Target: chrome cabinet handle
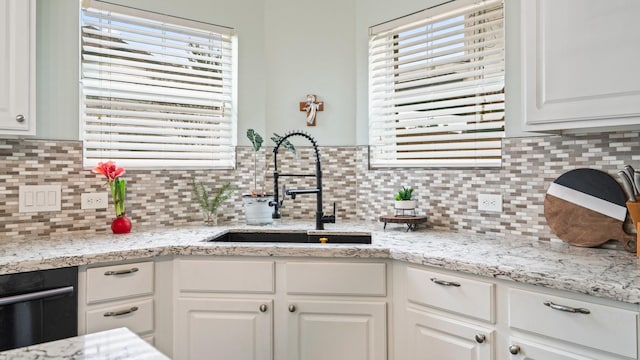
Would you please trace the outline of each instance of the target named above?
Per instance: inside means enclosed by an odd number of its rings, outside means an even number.
[[[291,312],[292,313],[296,311],[296,306],[292,304],[293,305],[289,305],[288,309],[290,313]]]
[[[486,336],[483,334],[476,334],[475,337],[475,341],[480,344],[484,343],[486,340]]]
[[[22,123],[27,119],[23,116],[25,115],[20,114],[15,117],[17,118],[15,118],[18,123]]]
[[[576,308],[558,304],[556,304],[548,300],[543,302],[544,305],[556,310],[573,313],[588,314],[590,314],[590,310],[583,308]]]
[[[259,307],[260,312],[264,312],[263,313],[267,311],[268,310],[268,306],[265,304],[261,304]]]
[[[518,345],[513,345],[509,346],[509,351],[511,354],[516,355],[520,353],[521,349]]]
[[[135,273],[135,272],[139,271],[139,269],[134,267],[134,268],[122,270],[112,271],[106,271],[104,274],[105,276],[120,275]]]
[[[439,285],[448,286],[459,287],[461,286],[460,283],[442,280],[435,278],[431,278],[430,280],[435,283]]]
[[[139,308],[135,306],[128,309],[116,311],[107,312],[102,316],[106,317],[119,316],[129,314],[134,312],[138,310]]]

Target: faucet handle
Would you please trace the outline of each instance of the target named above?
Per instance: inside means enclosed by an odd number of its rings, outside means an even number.
[[[336,204],[337,203],[333,202],[333,214],[331,215],[324,215],[321,217],[322,223],[335,223],[336,221]]]

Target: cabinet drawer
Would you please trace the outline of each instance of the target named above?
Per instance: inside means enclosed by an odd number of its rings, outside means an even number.
[[[92,309],[87,311],[86,322],[87,333],[122,327],[127,327],[132,331],[139,334],[153,331],[154,326],[153,321],[153,299],[146,299],[146,300],[127,302],[122,304]]]
[[[386,265],[382,263],[336,263],[320,262],[316,263],[304,262],[288,262],[286,266],[286,286],[287,294],[345,295],[364,296],[386,296]]]
[[[178,283],[181,291],[208,291],[242,293],[272,293],[275,291],[274,278],[274,262],[270,261],[230,261],[208,260],[182,260],[179,262],[178,275]]]
[[[602,350],[636,359],[637,351],[637,312],[577,300],[514,289],[509,289],[509,325],[514,328]],[[556,310],[544,303],[554,304],[567,307],[588,310],[589,314],[563,311],[556,306]]]
[[[414,303],[438,308],[490,322],[494,322],[494,284],[429,271],[410,267],[407,270],[407,284],[408,300]]]
[[[153,293],[153,274],[154,272],[153,261],[137,263],[91,268],[87,269],[87,303],[90,304],[102,301],[117,299],[135,296],[148,295]]]

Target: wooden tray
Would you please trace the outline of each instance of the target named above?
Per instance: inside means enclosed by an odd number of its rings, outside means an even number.
[[[564,241],[575,246],[590,247],[600,246],[610,240],[616,240],[621,242],[627,251],[636,252],[636,235],[630,235],[624,232],[623,227],[627,212],[625,195],[622,189],[615,179],[605,172],[593,169],[574,169],[560,176],[549,186],[544,203],[544,212],[548,225],[557,236]]]
[[[408,227],[407,231],[412,231],[416,229],[419,224],[426,223],[429,218],[425,215],[384,215],[379,217],[379,221],[384,222],[384,226],[383,229],[387,229],[386,228],[387,223],[405,223]]]

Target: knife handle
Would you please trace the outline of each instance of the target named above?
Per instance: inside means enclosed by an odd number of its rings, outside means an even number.
[[[618,172],[618,175],[622,181],[622,185],[625,193],[629,202],[637,202],[632,181],[628,176],[626,172],[622,170]]]
[[[630,165],[625,165],[624,167],[624,171],[625,171],[631,183],[634,195],[635,196],[637,197],[640,193],[640,187],[639,189],[640,184],[635,180],[635,172],[634,168]]]

